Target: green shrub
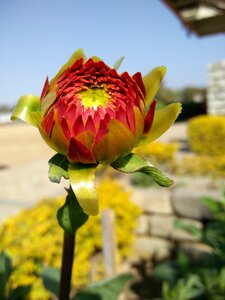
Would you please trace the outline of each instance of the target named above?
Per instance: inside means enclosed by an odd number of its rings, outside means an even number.
[[[204,115],[193,118],[189,121],[188,128],[188,140],[190,147],[192,151],[200,154],[213,155],[225,155],[225,116],[208,116]]]
[[[166,261],[157,265],[154,270],[154,276],[162,282],[161,296],[160,300],[223,300],[225,293],[225,212],[225,196],[220,201],[205,197],[201,200],[211,211],[213,218],[212,220],[208,221],[202,229],[195,227],[192,225],[178,222],[177,225],[190,233],[192,232],[198,240],[206,245],[211,247],[211,252],[203,254],[199,261],[193,260],[184,253],[178,253],[177,258],[173,260]]]

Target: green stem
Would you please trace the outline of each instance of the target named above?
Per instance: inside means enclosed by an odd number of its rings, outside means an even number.
[[[67,234],[64,230],[64,237],[63,250],[62,259],[61,274],[59,292],[59,300],[69,300],[70,291],[71,287],[71,280],[73,263],[74,257],[75,239],[75,235],[71,235]]]

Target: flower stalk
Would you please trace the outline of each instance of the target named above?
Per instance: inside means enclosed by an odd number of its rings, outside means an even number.
[[[75,239],[75,233],[71,235],[64,231],[63,253],[62,256],[61,274],[60,278],[59,295],[59,300],[69,300],[69,297],[71,288],[71,284],[72,270],[74,257]]]

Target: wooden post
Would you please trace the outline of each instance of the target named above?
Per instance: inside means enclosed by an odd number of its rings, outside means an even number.
[[[105,269],[105,273],[106,277],[111,277],[115,275],[116,273],[116,244],[115,223],[115,215],[113,210],[111,209],[106,209],[102,211],[101,221],[102,219],[102,228],[103,248],[103,252]]]

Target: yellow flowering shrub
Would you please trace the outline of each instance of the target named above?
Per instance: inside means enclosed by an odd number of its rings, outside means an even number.
[[[23,284],[32,284],[32,289],[27,299],[32,300],[45,300],[50,299],[49,293],[44,288],[39,275],[43,267],[56,267],[60,268],[61,262],[61,257],[63,233],[57,222],[56,215],[57,210],[65,202],[65,196],[60,198],[43,200],[31,209],[25,210],[16,216],[9,219],[0,229],[0,251],[4,251],[11,255],[15,269],[11,275],[9,284],[13,287]],[[130,201],[130,192],[124,191],[118,183],[111,179],[105,179],[99,184],[98,189],[100,204],[100,211],[104,208],[111,208],[115,210],[117,240],[119,249],[118,254],[119,259],[124,258],[130,254],[134,237],[133,233],[136,226],[136,222],[137,218],[140,214],[140,209]],[[91,276],[91,263],[93,255],[101,250],[102,246],[100,215],[96,217],[90,217],[86,224],[77,231],[76,244],[75,265],[72,279],[76,286],[87,284],[90,280]],[[95,278],[100,279],[102,275],[102,261],[99,265]]]
[[[190,147],[192,151],[200,154],[211,155],[225,155],[225,116],[210,116],[204,115],[193,118],[189,121],[188,128],[188,140]]]
[[[153,160],[162,163],[168,162],[173,159],[174,159],[174,157],[179,148],[179,144],[175,143],[167,143],[159,142],[155,142],[147,145],[142,146],[135,149],[134,152],[144,157],[148,158],[152,161]]]
[[[179,159],[180,160],[175,160],[170,166],[170,170],[174,173],[178,175],[191,175],[200,176],[221,177],[225,177],[225,154],[224,156],[220,156],[214,157],[216,156],[198,155],[184,155],[184,156]]]

